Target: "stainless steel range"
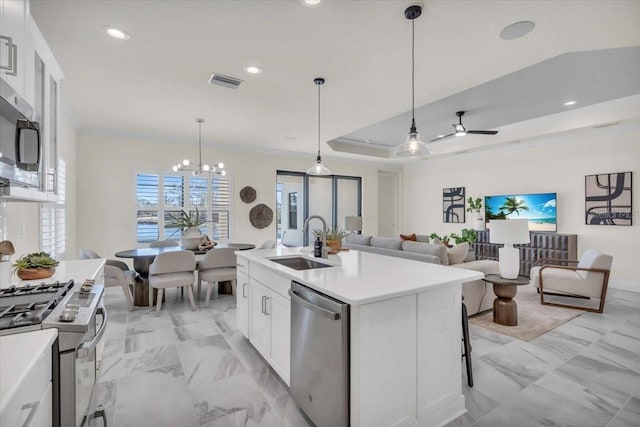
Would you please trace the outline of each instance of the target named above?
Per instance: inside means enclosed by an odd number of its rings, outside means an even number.
[[[91,279],[79,285],[72,280],[63,283],[32,283],[21,286],[13,286],[0,290],[0,335],[13,334],[48,328],[57,328],[59,333],[54,363],[53,383],[54,387],[54,427],[78,427],[84,425],[88,420],[97,416],[104,417],[104,410],[94,410],[93,399],[97,371],[96,348],[102,337],[107,324],[107,313],[102,303],[104,289],[103,285],[95,285]],[[101,318],[101,322],[96,320],[97,314]]]

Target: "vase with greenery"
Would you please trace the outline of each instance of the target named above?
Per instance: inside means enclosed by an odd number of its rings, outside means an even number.
[[[437,239],[443,244],[446,246],[448,246],[449,240],[452,236],[448,235],[439,236],[439,235],[434,232],[435,233],[431,233],[430,238],[431,239]]]
[[[459,243],[467,242],[471,245],[472,243],[476,242],[477,238],[477,234],[475,230],[466,228],[461,230],[461,236],[456,233],[451,233],[450,238],[454,240],[456,244],[461,244]]]
[[[43,252],[35,252],[23,256],[14,263],[13,266],[16,271],[17,276],[21,279],[26,280],[33,280],[51,277],[55,272],[55,267],[59,265],[59,262],[53,258],[47,253]]]
[[[470,213],[475,212],[474,225],[474,230],[480,231],[485,229],[485,223],[482,217],[482,212],[481,214],[482,206],[482,202],[481,198],[474,199],[470,196],[467,200],[468,207],[467,207],[466,211]]]
[[[335,253],[339,252],[342,248],[341,244],[342,240],[348,233],[341,229],[335,228],[328,231],[325,237],[326,239],[326,243],[329,248],[329,253]],[[318,229],[313,230],[314,237],[322,236],[324,230]]]
[[[165,228],[179,228],[182,232],[181,244],[184,248],[190,250],[196,250],[202,239],[202,234],[199,227],[207,221],[201,219],[198,209],[196,208],[194,216],[182,209],[179,215],[169,214],[168,215],[171,221],[165,224]]]

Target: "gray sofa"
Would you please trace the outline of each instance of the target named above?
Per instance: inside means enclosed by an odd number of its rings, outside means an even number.
[[[428,236],[422,235],[416,235],[417,241],[410,241],[397,238],[379,237],[353,234],[346,236],[343,240],[343,247],[351,249],[425,262],[450,266],[449,257],[446,246],[440,244],[430,244]],[[492,309],[495,296],[492,285],[481,280],[463,283],[462,292],[469,316],[484,311]],[[489,260],[467,260],[463,262],[452,265],[453,267],[473,270],[488,274],[498,274],[498,262]]]

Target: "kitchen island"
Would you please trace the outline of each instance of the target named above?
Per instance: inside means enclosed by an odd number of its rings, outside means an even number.
[[[466,412],[461,388],[461,283],[482,279],[483,273],[353,250],[339,253],[326,259],[314,258],[295,247],[238,252],[237,313],[238,327],[286,383],[290,386],[291,316],[291,302],[289,291],[292,280],[350,306],[349,341],[349,417],[351,426],[441,426]],[[278,259],[298,256],[331,265],[329,267],[298,270],[277,263]]]

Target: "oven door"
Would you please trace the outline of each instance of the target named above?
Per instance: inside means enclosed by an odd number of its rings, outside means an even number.
[[[107,312],[103,305],[97,308],[97,314],[101,316],[102,322],[97,325],[96,316],[92,318],[89,326],[89,330],[83,338],[83,342],[79,346],[76,352],[75,367],[75,426],[83,426],[92,414],[92,409],[90,405],[92,401],[97,379],[97,347],[101,342],[107,323]]]

